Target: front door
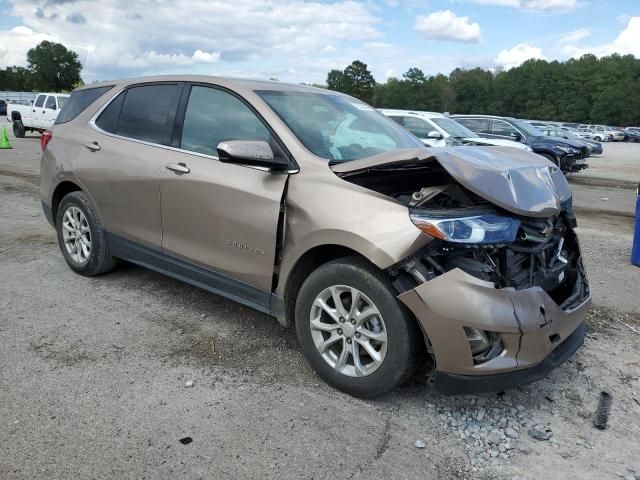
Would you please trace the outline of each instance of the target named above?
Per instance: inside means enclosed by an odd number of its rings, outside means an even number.
[[[161,226],[159,176],[166,157],[166,146],[170,141],[181,84],[172,83],[134,86],[119,94],[102,112],[95,121],[95,126],[86,126],[78,136],[79,152],[74,165],[75,173],[90,194],[97,207],[106,230],[110,233],[157,250],[161,249]]]
[[[41,111],[41,115],[38,121],[40,128],[50,128],[54,121],[56,117],[57,109],[58,108],[57,103],[56,96],[52,95],[47,97],[45,102],[44,107]]]
[[[23,120],[23,124],[28,127],[40,128],[40,124],[39,122],[47,95],[43,94],[39,94],[36,98],[33,104],[30,109],[26,109],[27,117]]]
[[[182,129],[174,140],[177,149],[168,151],[164,158],[160,185],[163,232],[162,246],[165,253],[212,271],[223,284],[227,279],[266,292],[270,291],[273,276],[279,213],[287,176],[244,166],[218,162],[216,147],[219,142],[229,140],[266,140],[274,144],[275,140],[263,122],[241,98],[227,91],[210,86],[193,85],[185,90],[178,115],[178,125],[184,110],[184,119]]]

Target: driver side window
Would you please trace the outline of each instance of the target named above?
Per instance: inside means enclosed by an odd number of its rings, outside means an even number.
[[[230,93],[214,88],[194,85],[191,90],[185,115],[180,148],[217,157],[217,145],[221,142],[231,140],[263,140],[269,142],[272,135],[262,122],[246,104]]]

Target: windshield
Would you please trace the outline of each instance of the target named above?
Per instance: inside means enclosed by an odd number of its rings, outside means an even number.
[[[430,118],[431,121],[441,128],[447,133],[452,136],[456,138],[475,138],[478,136],[476,134],[456,121],[449,118],[443,117],[437,117],[435,118]]]
[[[536,137],[545,136],[541,131],[529,124],[525,122],[519,120],[511,120],[512,124],[527,135],[529,136]]]
[[[290,91],[265,91],[256,92],[283,121],[308,150],[314,154],[328,160],[332,163],[340,163],[355,160],[390,151],[408,148],[425,148],[422,143],[394,122],[367,105],[355,99],[332,94]]]

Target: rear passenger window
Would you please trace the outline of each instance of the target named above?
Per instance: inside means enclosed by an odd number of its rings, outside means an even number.
[[[95,123],[97,127],[106,132],[114,134],[116,133],[117,126],[119,117],[124,100],[125,94],[121,93],[106,107],[97,119]]]
[[[489,121],[488,119],[470,118],[455,118],[456,122],[457,121],[472,131],[478,133],[483,133],[487,134],[490,133]]]
[[[36,100],[34,106],[37,107],[42,107],[44,103],[46,96],[44,95],[39,95]]]
[[[55,96],[49,96],[47,99],[45,106],[45,108],[51,109],[55,109],[57,108]]]
[[[114,86],[105,86],[101,87],[91,88],[73,91],[67,101],[63,105],[59,114],[54,124],[60,124],[68,122],[75,118],[97,99],[113,87]]]
[[[163,84],[161,85],[149,85],[129,88],[126,92],[115,132],[119,135],[158,144],[169,144],[172,126],[169,121],[170,108],[175,104],[176,96],[178,92],[178,84]]]
[[[235,96],[224,91],[209,87],[193,86],[189,98],[185,115],[180,148],[217,157],[217,146],[220,142],[230,140],[262,140],[269,141],[271,137],[270,132],[248,106]]]
[[[492,134],[500,136],[510,136],[511,134],[518,133],[516,129],[512,126],[506,122],[497,120],[494,120],[492,126]]]

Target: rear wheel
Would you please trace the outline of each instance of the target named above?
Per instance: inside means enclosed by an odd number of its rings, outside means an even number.
[[[403,383],[414,372],[421,334],[409,312],[401,305],[386,278],[365,261],[355,257],[333,261],[320,267],[311,274],[302,285],[296,303],[296,332],[303,352],[314,370],[329,384],[347,393],[362,397],[373,397],[388,392]]]
[[[15,137],[20,138],[24,138],[25,136],[25,128],[21,120],[15,120],[13,123],[13,132]]]
[[[83,192],[76,191],[68,194],[61,201],[57,212],[56,225],[59,247],[69,267],[77,273],[86,276],[93,276],[108,272],[115,266],[115,261],[110,254],[105,233],[96,210],[92,203]]]

